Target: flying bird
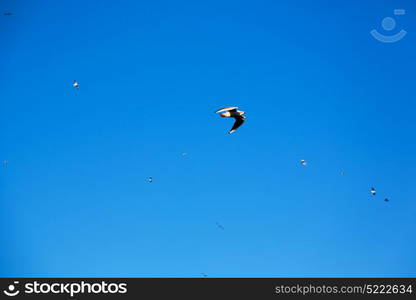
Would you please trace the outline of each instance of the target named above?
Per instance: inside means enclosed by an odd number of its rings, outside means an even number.
[[[148,177],[148,181],[149,183],[153,182],[153,178],[152,177]]]
[[[217,221],[216,224],[220,229],[224,230],[224,228],[221,224],[220,225]]]
[[[10,12],[9,12],[5,12],[4,15],[6,16],[10,16],[14,14]]]
[[[79,83],[75,80],[74,79],[73,86],[73,87],[77,89],[78,91],[79,87]]]
[[[227,118],[231,117],[235,119],[234,125],[233,126],[229,132],[229,134],[233,133],[234,132],[243,124],[246,119],[245,115],[244,117],[245,112],[237,110],[239,108],[237,107],[228,107],[217,110],[216,113],[217,113],[222,117],[227,117]]]
[[[307,166],[307,162],[303,159],[302,158],[300,162],[303,166]]]
[[[389,202],[389,199],[387,198],[384,199],[385,202]]]
[[[373,187],[372,189],[371,187],[370,192],[372,195],[376,195],[376,191]]]

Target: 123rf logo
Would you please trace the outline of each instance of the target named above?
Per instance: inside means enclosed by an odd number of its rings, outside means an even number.
[[[78,294],[123,294],[127,293],[127,283],[109,283],[102,281],[99,283],[90,283],[82,281],[79,283],[74,282],[70,283],[55,282],[51,283],[47,282],[37,282],[39,281],[27,282],[25,283],[22,289],[19,290],[17,286],[19,282],[14,280],[13,284],[8,285],[7,289],[2,292],[9,297],[14,297],[20,293],[29,294],[66,294],[72,297]]]

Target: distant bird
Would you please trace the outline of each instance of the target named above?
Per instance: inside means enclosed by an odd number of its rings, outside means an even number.
[[[78,91],[79,89],[79,83],[75,80],[74,79],[73,86],[73,87],[77,89]]]
[[[220,229],[224,230],[224,228],[221,224],[220,225],[217,221],[216,224]]]
[[[10,12],[9,12],[5,12],[4,15],[6,16],[10,16],[14,14]]]
[[[203,277],[207,277],[207,274],[203,273],[201,273]]]
[[[307,166],[308,163],[303,159],[302,158],[300,162],[303,166]]]
[[[384,199],[385,202],[389,202],[389,199],[387,198]]]
[[[148,181],[149,183],[153,182],[153,178],[152,177],[148,177]]]
[[[229,132],[229,134],[233,133],[234,132],[243,124],[246,119],[245,115],[244,117],[245,112],[237,110],[239,108],[237,107],[228,107],[217,110],[216,113],[217,113],[222,117],[227,117],[227,118],[231,117],[235,119],[234,125],[233,126]]]
[[[376,195],[376,191],[373,187],[372,189],[371,187],[370,192],[372,195]]]

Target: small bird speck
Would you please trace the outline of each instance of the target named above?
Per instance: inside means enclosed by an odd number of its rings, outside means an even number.
[[[217,222],[216,223],[217,227],[218,227],[223,230],[225,229],[222,225]]]

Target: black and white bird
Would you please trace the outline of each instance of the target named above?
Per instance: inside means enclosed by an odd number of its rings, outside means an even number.
[[[73,86],[73,87],[77,89],[78,91],[79,89],[79,83],[75,80],[74,79]]]
[[[371,188],[370,191],[370,192],[372,195],[376,195],[376,192],[375,188]]]
[[[150,183],[154,182],[153,181],[153,178],[152,177],[148,177],[147,181]]]
[[[239,112],[238,107],[225,107],[227,108],[223,108],[216,111],[221,117],[234,118],[235,120],[234,124],[230,131],[229,132],[230,134],[234,132],[243,124],[246,119],[245,115],[244,117],[245,112],[244,111],[240,111]]]
[[[303,159],[301,159],[300,162],[303,166],[307,166],[308,163]]]

